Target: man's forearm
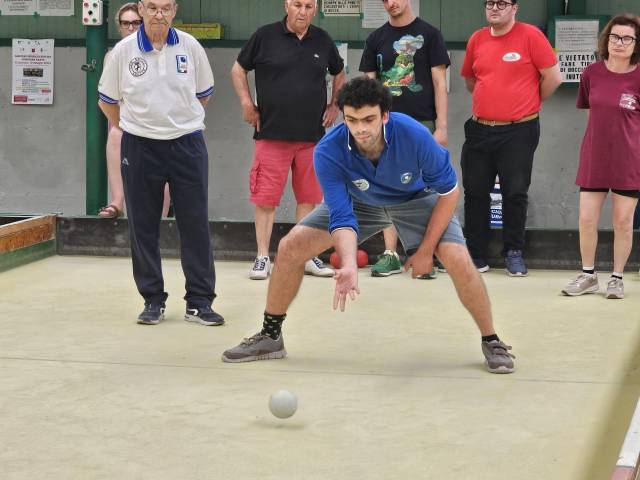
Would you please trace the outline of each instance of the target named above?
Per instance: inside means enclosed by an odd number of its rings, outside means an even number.
[[[119,126],[119,104],[112,104],[104,102],[101,100],[99,100],[99,107],[103,113],[107,118],[111,124],[115,126]]]
[[[448,107],[448,98],[446,84],[446,67],[445,65],[432,68],[432,75],[434,87],[434,94],[436,114],[436,128],[445,131],[447,130]]]
[[[433,210],[422,241],[420,245],[419,250],[433,253],[442,235],[447,228],[455,211],[460,192],[457,186],[453,191],[446,195],[440,195]]]
[[[474,77],[465,77],[465,84],[467,88],[467,90],[471,93],[473,93],[476,83],[476,78]]]
[[[552,95],[562,82],[562,80],[559,65],[557,64],[541,71],[540,90],[540,96],[542,101],[544,101]]]
[[[254,103],[249,91],[249,86],[247,76],[247,72],[236,62],[232,68],[231,73],[232,82],[235,91],[240,101],[241,105],[245,105]]]
[[[341,261],[341,268],[351,267],[353,268],[357,268],[356,252],[357,252],[357,236],[354,230],[350,228],[342,228],[332,231],[332,236],[334,247]]]
[[[346,76],[344,68],[342,71],[333,77],[332,86],[332,93],[331,104],[336,104],[338,94],[340,90],[346,81]]]

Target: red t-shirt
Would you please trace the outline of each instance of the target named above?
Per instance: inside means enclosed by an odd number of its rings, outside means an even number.
[[[542,32],[535,26],[517,21],[507,34],[493,37],[489,27],[482,28],[474,33],[469,40],[461,73],[463,77],[477,79],[472,95],[473,113],[477,117],[490,120],[507,121],[518,120],[539,111],[541,103],[539,90],[540,76],[539,70],[551,67],[557,63],[557,58],[549,42]]]
[[[609,71],[602,60],[587,67],[582,74],[576,107],[590,110],[589,119],[580,152],[580,161],[576,181],[577,185],[588,188],[608,188],[626,190],[640,190],[640,64],[634,71],[622,74]]]

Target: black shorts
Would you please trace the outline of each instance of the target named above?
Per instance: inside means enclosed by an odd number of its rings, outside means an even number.
[[[603,192],[608,193],[611,189],[611,192],[619,195],[634,198],[640,198],[640,191],[636,190],[622,190],[618,189],[600,188],[590,188],[580,187],[580,192]]]

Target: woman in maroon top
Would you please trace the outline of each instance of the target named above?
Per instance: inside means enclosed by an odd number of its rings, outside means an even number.
[[[581,78],[577,107],[589,110],[588,124],[581,148],[576,183],[580,188],[580,208],[579,221],[580,243],[583,271],[567,285],[562,292],[567,295],[575,296],[598,291],[599,287],[595,265],[595,255],[598,237],[598,226],[601,210],[608,193],[611,189],[614,238],[614,266],[612,275],[607,284],[606,298],[620,299],[624,297],[623,271],[632,247],[632,226],[634,211],[638,200],[640,187],[640,67],[640,18],[629,14],[615,16],[607,25],[599,39],[599,55],[601,60],[586,68]]]

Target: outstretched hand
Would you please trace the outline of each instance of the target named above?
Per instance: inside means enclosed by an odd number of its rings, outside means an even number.
[[[342,268],[335,271],[334,279],[336,282],[333,303],[333,309],[336,310],[339,306],[341,311],[345,310],[347,295],[354,301],[356,297],[356,294],[360,294],[360,291],[358,287],[358,277],[357,268]]]

